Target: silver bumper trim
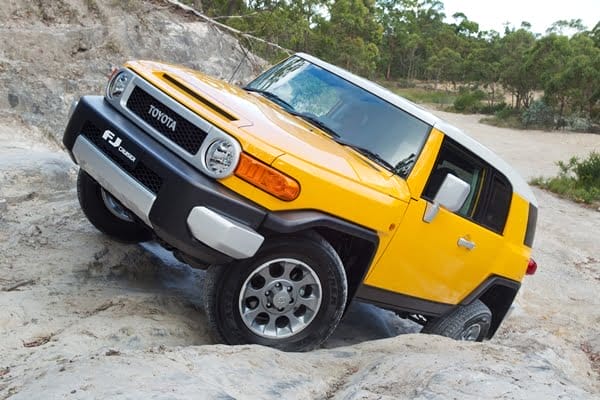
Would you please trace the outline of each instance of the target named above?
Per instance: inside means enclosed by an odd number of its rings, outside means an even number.
[[[248,227],[233,221],[203,206],[198,206],[193,208],[188,216],[187,221],[188,226],[194,237],[205,244],[227,255],[236,259],[247,258],[253,256],[262,244],[264,237]]]
[[[156,196],[122,170],[113,162],[99,150],[87,139],[80,134],[77,138],[73,147],[72,152],[78,164],[104,188],[149,226],[151,226],[149,218],[149,214],[155,200]]]

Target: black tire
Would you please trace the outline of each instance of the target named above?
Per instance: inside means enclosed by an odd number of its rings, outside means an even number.
[[[427,323],[421,332],[444,336],[458,340],[476,341],[481,343],[488,335],[492,318],[492,314],[489,308],[479,300],[477,300],[468,305],[458,307],[448,314]]]
[[[254,257],[234,262],[224,266],[212,266],[208,269],[204,289],[204,302],[211,334],[216,341],[229,344],[258,344],[272,347],[285,351],[308,351],[314,349],[327,339],[336,328],[343,314],[347,296],[347,281],[343,265],[338,255],[329,243],[317,233],[308,233],[268,239]],[[271,300],[273,308],[278,301],[277,296],[261,298],[250,296],[244,300],[256,299],[254,308],[260,312],[254,321],[258,321],[261,314],[264,325],[247,326],[248,316],[243,316],[244,298],[248,290],[260,290],[260,296],[267,294],[269,287],[274,288],[279,280],[284,280],[283,287],[289,282],[289,305],[284,302],[287,315],[279,314],[275,308],[268,309]],[[304,308],[302,327],[291,329],[292,321],[286,317],[302,310],[302,296],[310,291],[309,295],[320,294],[320,304],[313,313]],[[263,335],[268,335],[265,330],[272,317],[274,322],[279,324],[280,318],[285,322],[275,331],[283,330],[288,337],[261,336],[257,331],[263,330]],[[254,288],[254,278],[267,275],[267,279],[261,288]],[[302,271],[298,278],[298,285],[290,289],[294,284],[294,275]],[[281,277],[274,278],[275,272],[281,266]],[[314,281],[315,284],[301,286],[308,280]],[[285,265],[291,272],[285,270]]]
[[[132,219],[128,221],[118,217],[108,209],[102,196],[102,187],[89,175],[80,168],[77,181],[77,192],[80,205],[84,213],[93,226],[103,233],[118,241],[125,243],[137,243],[147,241],[152,238],[152,231],[130,213]]]

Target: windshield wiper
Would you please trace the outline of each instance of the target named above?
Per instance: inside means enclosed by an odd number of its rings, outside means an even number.
[[[338,143],[344,146],[347,146],[360,153],[371,160],[381,165],[392,172],[396,172],[395,168],[380,155],[366,148],[338,139],[333,139]]]
[[[290,104],[277,95],[271,92],[265,90],[248,87],[244,87],[244,90],[251,92],[255,92],[260,94],[265,97],[277,103],[285,108],[289,111],[294,109],[294,107]]]
[[[336,138],[339,138],[340,136],[338,133],[326,124],[314,116],[296,111],[292,110],[288,110],[289,113],[295,116],[297,116],[308,121],[312,124]]]
[[[416,159],[416,155],[415,153],[411,153],[411,154],[402,160],[397,163],[394,169],[394,171],[402,176],[407,176],[408,172],[414,163]]]

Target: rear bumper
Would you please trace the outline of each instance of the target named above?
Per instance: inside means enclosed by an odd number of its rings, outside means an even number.
[[[252,257],[263,242],[263,236],[256,231],[267,215],[266,210],[233,192],[199,172],[160,144],[98,96],[84,96],[78,102],[65,131],[63,142],[77,163],[102,186],[153,229],[156,235],[175,248],[207,264],[222,263],[235,259]]]

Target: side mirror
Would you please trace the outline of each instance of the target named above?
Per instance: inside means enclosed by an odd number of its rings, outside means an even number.
[[[439,212],[440,207],[443,207],[452,212],[459,210],[463,205],[469,194],[470,190],[470,185],[452,174],[447,174],[433,200],[433,204],[428,203],[423,220],[428,223],[432,221]]]

